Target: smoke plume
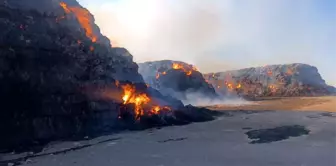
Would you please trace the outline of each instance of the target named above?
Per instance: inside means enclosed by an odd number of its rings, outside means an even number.
[[[250,104],[253,102],[246,101],[246,100],[235,95],[229,95],[221,96],[217,98],[210,98],[201,93],[197,92],[193,92],[184,94],[185,95],[187,99],[182,101],[185,104],[189,104],[197,106],[203,106],[222,105],[243,105]]]
[[[129,49],[134,56],[135,61],[140,62],[166,59],[179,60],[194,64],[203,72],[221,71],[256,66],[263,66],[267,64],[296,63],[296,62],[305,63],[317,66],[328,82],[335,81],[329,71],[334,67],[333,63],[336,52],[333,46],[335,44],[336,32],[332,29],[336,29],[336,23],[325,18],[321,19],[321,11],[319,1],[309,0],[300,0],[296,1],[286,0],[276,0],[272,1],[262,0],[253,1],[241,0],[212,0],[208,1],[200,0],[141,0],[122,0],[96,6],[92,4],[86,4],[94,14],[102,30],[112,41],[114,45],[123,46]]]

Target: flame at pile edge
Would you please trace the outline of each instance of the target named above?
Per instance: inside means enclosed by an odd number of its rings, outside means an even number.
[[[86,9],[79,7],[71,7],[67,4],[64,2],[60,2],[59,4],[67,14],[73,13],[76,17],[81,26],[85,31],[86,36],[91,39],[92,42],[96,42],[97,41],[97,37],[94,33],[93,29],[93,25],[91,24],[94,24],[90,18],[90,12]],[[64,18],[62,15],[62,17],[58,19],[60,19]]]
[[[151,98],[145,93],[140,93],[136,91],[136,89],[135,85],[130,84],[120,85],[123,91],[122,97],[123,103],[124,105],[129,104],[134,104],[135,107],[134,110],[136,120],[138,120],[147,113],[148,115],[157,115],[161,113],[163,111],[171,111],[171,108],[167,106],[164,106],[162,107],[158,105],[151,103]],[[119,84],[119,81],[116,81],[116,85],[119,86],[120,82]]]

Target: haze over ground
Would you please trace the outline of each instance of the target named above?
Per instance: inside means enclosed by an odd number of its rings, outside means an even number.
[[[136,62],[167,59],[179,60],[195,64],[203,72],[220,71],[271,64],[294,63],[306,63],[316,66],[324,79],[331,85],[336,85],[336,80],[334,76],[336,57],[336,1],[332,0],[257,0],[253,1],[245,0],[152,0],[78,0],[93,13],[99,26],[104,34],[109,37],[114,45],[125,47],[132,53]]]

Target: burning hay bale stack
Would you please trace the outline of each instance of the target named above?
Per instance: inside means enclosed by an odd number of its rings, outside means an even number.
[[[137,71],[137,64],[124,57],[115,49],[102,43],[98,36],[95,43],[85,32],[78,21],[71,14],[59,21],[60,16],[55,14],[65,12],[59,4],[55,4],[55,13],[50,15],[33,9],[11,8],[15,5],[15,1],[8,1],[9,5],[1,6],[0,37],[1,35],[0,46],[1,53],[0,60],[0,98],[2,109],[0,116],[1,125],[0,130],[3,134],[0,140],[0,146],[28,146],[36,142],[43,142],[51,139],[71,137],[75,135],[81,135],[99,128],[92,123],[99,120],[94,118],[96,114],[90,107],[90,101],[82,89],[92,86],[105,86],[113,83],[115,79],[133,78],[129,81],[142,81],[142,77]],[[39,5],[34,7],[44,8]]]
[[[335,88],[326,84],[318,72],[316,67],[305,64],[297,64],[277,65],[273,65],[262,67],[250,68],[232,71],[204,74],[204,78],[214,86],[217,92],[222,93],[236,94],[247,97],[287,96],[307,96],[326,95],[335,94]]]
[[[142,77],[138,72],[138,67],[126,49],[111,47],[108,39],[101,34],[98,27],[94,23],[92,15],[74,0],[67,0],[61,3],[53,0],[41,0],[27,1],[7,0],[5,4],[0,4],[1,13],[0,18],[0,98],[1,109],[0,116],[1,126],[0,149],[7,148],[23,148],[57,139],[64,139],[98,134],[102,132],[130,128],[137,128],[134,126],[148,127],[159,125],[164,125],[184,123],[196,119],[190,116],[189,109],[183,114],[176,115],[175,111],[182,111],[186,110],[181,101],[168,96],[163,96],[159,91],[145,85]],[[201,111],[197,114],[204,114],[204,119],[199,116],[199,120],[209,120],[209,114]]]
[[[171,95],[183,101],[190,100],[193,94],[197,96],[202,96],[210,99],[214,99],[218,97],[216,93],[214,88],[203,79],[201,73],[197,72],[198,73],[195,72],[189,75],[186,75],[185,71],[179,70],[171,69],[166,72],[166,74],[161,77],[160,76],[157,80],[157,86],[160,92],[164,94]]]
[[[191,122],[199,122],[213,120],[215,116],[219,115],[217,112],[202,108],[198,108],[190,105],[184,106],[181,101],[171,97],[162,95],[161,93],[143,83],[138,83],[134,84],[129,82],[122,82],[116,81],[116,88],[112,87],[108,88],[104,87],[101,91],[99,89],[95,89],[93,94],[88,95],[92,97],[92,101],[98,101],[96,106],[101,106],[105,105],[105,109],[110,110],[109,106],[113,101],[119,103],[118,108],[113,110],[118,110],[118,120],[116,125],[121,126],[118,128],[138,129],[142,129],[155,126],[178,125],[183,124],[187,124]],[[102,110],[100,109],[94,108],[93,110]]]
[[[160,91],[161,93],[175,97],[183,101],[187,101],[193,95],[202,96],[210,99],[214,99],[218,97],[212,85],[208,84],[205,80],[202,75],[197,68],[192,65],[182,62],[177,61],[163,60],[165,61],[148,62],[139,64],[139,71],[142,75],[147,83]]]
[[[173,68],[173,64],[179,64],[182,66],[190,66],[189,64],[179,61],[165,60],[161,60],[163,61],[157,61],[140,63],[138,64],[139,66],[139,73],[141,74],[145,81],[147,83],[153,87],[155,87],[156,78],[160,76],[165,74],[164,72],[168,70]]]

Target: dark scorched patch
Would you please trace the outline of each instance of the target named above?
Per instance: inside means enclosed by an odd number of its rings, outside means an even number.
[[[320,114],[321,116],[330,117],[336,117],[333,113],[329,112],[325,112]]]
[[[269,129],[264,129],[252,130],[245,133],[248,137],[250,139],[252,139],[251,144],[266,143],[267,143],[284,140],[289,138],[290,137],[297,137],[303,135],[308,135],[310,131],[303,126],[297,125],[293,125],[291,126],[282,126]]]
[[[159,141],[157,142],[162,143],[163,143],[175,141],[180,141],[185,140],[188,138],[186,137],[182,137],[180,138],[170,139]]]

